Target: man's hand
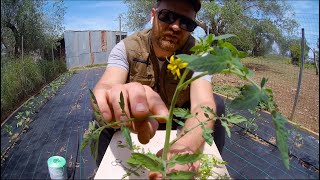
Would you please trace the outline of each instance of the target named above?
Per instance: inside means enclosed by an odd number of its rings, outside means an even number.
[[[150,115],[157,115],[168,116],[168,110],[166,106],[159,95],[155,92],[148,86],[143,85],[139,83],[133,82],[134,83],[108,85],[102,86],[96,86],[93,91],[97,101],[98,105],[103,116],[107,123],[125,120],[132,117],[139,119],[135,121],[129,122],[125,124],[133,133],[137,133],[139,141],[143,144],[148,143],[150,139],[154,136],[159,124],[157,123],[165,121],[161,119],[146,119]],[[122,110],[119,103],[120,101],[120,95],[121,91],[123,94],[125,106],[124,109],[127,116],[122,116]],[[113,128],[119,128],[119,126]]]
[[[167,159],[171,159],[175,154],[193,154],[196,152],[194,152],[189,148],[182,144],[176,143],[170,147],[170,148],[167,155]],[[196,162],[183,165],[177,164],[173,167],[169,169],[168,169],[167,173],[182,171],[189,171],[196,172],[198,171],[200,166],[200,162],[198,161],[196,161]],[[162,179],[162,174],[160,174],[156,172],[150,172],[149,175],[149,179]],[[162,156],[163,149],[162,149],[156,153],[158,157]]]

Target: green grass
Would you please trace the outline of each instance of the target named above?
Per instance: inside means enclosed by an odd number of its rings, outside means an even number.
[[[23,62],[21,59],[3,58],[2,56],[1,65],[1,112],[3,113],[13,111],[22,100],[38,90],[44,85],[50,82],[56,77],[67,70],[64,62],[57,60],[53,62],[51,61],[40,60],[39,62],[35,62],[29,57],[25,57]]]
[[[227,96],[229,98],[233,98],[237,97],[240,93],[240,87],[231,86],[229,85],[225,85],[213,84],[213,91],[220,94]]]

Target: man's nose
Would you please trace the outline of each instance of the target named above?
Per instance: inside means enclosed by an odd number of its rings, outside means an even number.
[[[180,19],[178,18],[177,20],[173,22],[170,26],[174,31],[180,31],[181,30],[180,25]]]

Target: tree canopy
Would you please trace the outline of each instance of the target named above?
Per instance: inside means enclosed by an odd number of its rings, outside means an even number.
[[[63,24],[63,20],[65,12],[64,1],[62,0],[51,1],[43,0],[1,0],[1,43],[13,54],[17,55],[21,51],[22,41],[23,36],[24,51],[27,52],[50,49],[54,44],[61,35],[64,29]]]
[[[298,24],[293,18],[292,10],[285,0],[280,1],[250,0],[212,0],[210,1],[202,0],[202,7],[197,16],[197,23],[207,34],[207,30],[214,35],[230,34],[234,34],[238,37],[231,40],[239,50],[248,51],[257,56],[267,53],[271,50],[274,43],[281,43],[284,37],[292,34]],[[143,29],[150,18],[151,8],[155,6],[155,0],[124,0],[124,2],[129,7],[126,15],[127,19],[126,24],[127,28],[134,31]]]

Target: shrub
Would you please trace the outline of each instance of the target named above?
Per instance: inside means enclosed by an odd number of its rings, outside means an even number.
[[[53,61],[40,60],[39,62],[35,62],[31,57],[28,56],[23,59],[15,59],[6,57],[1,59],[1,112],[6,113],[12,111],[19,104],[22,99],[27,97],[38,90],[44,85],[51,81],[60,74],[67,70],[64,62],[59,60]]]

